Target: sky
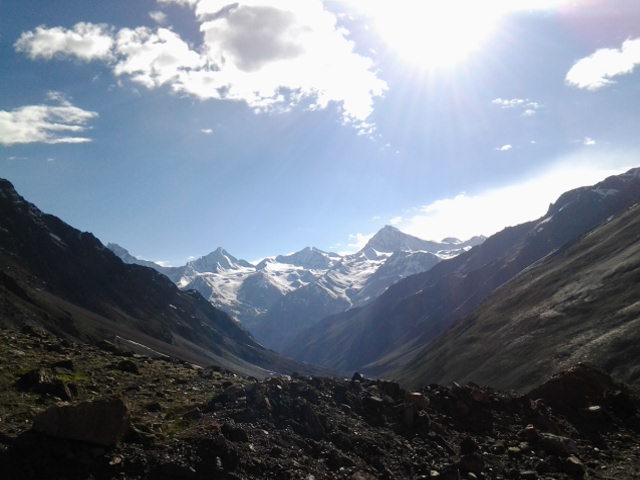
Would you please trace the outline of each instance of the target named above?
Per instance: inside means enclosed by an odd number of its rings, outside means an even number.
[[[313,246],[337,252],[354,251],[386,223],[427,240],[488,234],[541,216],[561,193],[640,165],[640,4],[635,0],[411,0],[241,0],[233,3],[217,0],[0,0],[0,177],[10,180],[25,198],[77,228],[92,232],[105,243],[114,241],[139,257],[177,266],[222,246],[236,257],[252,260]]]

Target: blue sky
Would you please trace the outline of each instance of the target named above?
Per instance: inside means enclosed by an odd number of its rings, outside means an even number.
[[[25,197],[74,226],[124,246],[138,256],[177,265],[221,246],[247,260],[298,250],[308,245],[335,251],[352,251],[383,225],[392,223],[402,230],[428,239],[486,234],[541,215],[560,192],[640,164],[640,4],[631,0],[396,1],[249,0],[232,3],[216,0],[0,1],[0,176],[11,180]]]

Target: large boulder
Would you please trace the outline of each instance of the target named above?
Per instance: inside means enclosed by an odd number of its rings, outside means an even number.
[[[532,400],[540,399],[558,411],[570,415],[575,415],[583,412],[586,408],[594,406],[605,406],[620,416],[626,417],[636,413],[638,406],[638,400],[627,386],[615,380],[605,372],[587,363],[581,363],[569,369],[555,375],[543,384],[531,391],[528,395]]]
[[[33,425],[33,430],[55,437],[85,442],[103,446],[110,446],[119,442],[129,430],[130,424],[130,408],[125,398],[117,396],[69,405],[53,406],[36,416]]]

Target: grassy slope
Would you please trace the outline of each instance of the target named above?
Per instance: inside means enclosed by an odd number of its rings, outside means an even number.
[[[475,311],[456,324],[414,359],[411,365],[398,375],[403,382],[414,385],[428,382],[471,381],[501,388],[528,389],[551,374],[578,361],[591,361],[628,383],[640,382],[640,228],[640,206],[634,206],[622,215],[587,234],[578,241],[535,264],[495,293]]]

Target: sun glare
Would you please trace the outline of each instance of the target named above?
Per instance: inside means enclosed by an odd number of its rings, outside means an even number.
[[[506,14],[518,10],[555,8],[566,2],[566,0],[435,0],[396,0],[392,2],[385,0],[350,1],[352,6],[371,18],[374,29],[388,46],[402,58],[415,66],[427,68],[445,67],[461,62],[481,48],[495,30],[500,19]]]

